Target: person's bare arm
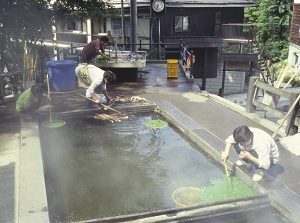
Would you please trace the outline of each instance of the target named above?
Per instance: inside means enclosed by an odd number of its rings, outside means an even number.
[[[96,104],[99,104],[100,102],[96,94],[97,93],[92,92],[94,93],[91,93],[92,99]]]
[[[259,160],[255,157],[251,155],[248,151],[241,151],[239,155],[240,158],[244,159],[244,158],[249,160],[256,165],[259,166]]]
[[[105,55],[105,51],[104,44],[103,46],[100,42],[100,47],[99,52],[101,55]]]
[[[104,94],[108,103],[112,102],[111,101],[111,100],[108,94],[107,90],[103,90],[103,94]]]
[[[98,52],[99,55],[105,55],[100,49]]]
[[[226,161],[229,155],[230,150],[232,146],[232,143],[226,143],[225,150],[223,151],[222,152],[221,156],[223,161]]]

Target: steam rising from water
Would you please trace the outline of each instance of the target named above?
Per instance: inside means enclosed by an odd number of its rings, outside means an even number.
[[[91,120],[84,118],[66,120],[66,125],[59,129],[41,129],[42,147],[44,160],[50,218],[55,222],[63,220],[76,221],[164,209],[176,206],[171,198],[172,192],[179,188],[188,186],[201,188],[211,185],[212,180],[223,178],[224,174],[222,170],[203,155],[198,147],[186,140],[170,126],[159,129],[148,128],[143,124],[152,119],[158,119],[157,115],[152,115],[112,124],[96,120]]]

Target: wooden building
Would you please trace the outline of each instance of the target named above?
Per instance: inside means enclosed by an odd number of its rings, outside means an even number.
[[[244,8],[257,6],[256,0],[158,0],[164,2],[164,6],[162,10],[155,11],[153,8],[153,2],[157,0],[135,0],[137,9],[137,20],[136,32],[138,43],[143,43],[141,48],[148,50],[151,44],[159,44],[166,52],[166,59],[179,59],[180,40],[188,46],[188,50],[193,50],[195,57],[195,61],[193,68],[193,74],[194,78],[217,78],[220,65],[219,54],[219,50],[225,42],[235,49],[237,54],[243,54],[245,45],[253,43],[254,33],[251,33],[251,26],[244,24]],[[76,30],[64,30],[56,36],[59,42],[63,33],[68,35],[68,39],[74,40],[80,36],[80,42],[87,42],[91,39],[97,38],[103,33],[109,33],[113,42],[118,44],[127,43],[131,43],[131,21],[132,19],[131,8],[133,0],[110,0],[110,3],[120,10],[120,18],[112,18],[108,17],[100,24],[92,21],[78,21],[75,26]],[[226,55],[222,55],[222,62],[227,61]],[[230,59],[238,55],[230,55]],[[240,61],[235,59],[235,64]],[[86,36],[86,41],[83,40],[84,36]],[[245,36],[246,32],[250,36]],[[227,63],[228,65],[233,63]]]
[[[300,58],[300,0],[294,0],[293,10],[291,26],[290,33],[290,42],[288,59],[289,63],[295,68],[297,69],[299,67],[300,61],[299,56]]]
[[[194,78],[217,78],[219,66],[219,50],[223,43],[225,42],[236,49],[238,54],[243,53],[243,47],[248,44],[253,44],[255,36],[251,26],[244,24],[244,9],[247,7],[253,7],[257,6],[256,1],[246,0],[239,1],[231,0],[163,0],[164,6],[162,10],[157,12],[153,7],[154,0],[142,1],[144,0],[137,0],[137,22],[138,26],[137,31],[138,38],[142,43],[156,44],[160,43],[166,52],[166,59],[179,59],[178,51],[180,46],[180,41],[184,42],[188,47],[189,50],[193,50],[195,57],[195,62],[193,68],[193,74]],[[124,0],[123,7],[125,18],[125,24],[130,24],[126,15],[130,15],[130,0]],[[122,27],[114,23],[117,21],[111,21],[111,27]],[[111,0],[112,3],[117,2],[116,7],[120,7],[120,1]],[[111,29],[112,37],[116,34],[113,28]],[[223,55],[221,63],[227,60]],[[129,32],[128,29],[125,29],[126,37]],[[235,59],[235,63],[239,63],[239,60]],[[242,63],[249,62],[242,59]],[[122,29],[116,32],[122,33]]]
[[[229,29],[223,31],[223,24],[243,24],[244,20],[244,7],[256,6],[253,1],[237,1],[225,0],[187,1],[166,1],[166,9],[165,16],[160,18],[160,29],[161,40],[166,43],[177,43],[181,40],[188,45],[189,49],[193,50],[195,57],[194,72],[193,74],[195,78],[200,78],[204,77],[209,78],[214,78],[217,76],[218,54],[218,50],[222,45],[223,39],[227,38],[225,33],[228,33]],[[231,37],[231,39],[237,39],[243,36],[237,36],[237,34],[242,31],[243,27],[235,27],[236,35]]]

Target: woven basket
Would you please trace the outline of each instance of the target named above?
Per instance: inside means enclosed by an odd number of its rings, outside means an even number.
[[[201,202],[200,196],[199,196],[201,191],[203,191],[199,188],[191,187],[183,187],[185,188],[180,188],[174,191],[172,195],[172,198],[173,200],[178,206],[183,207],[191,206],[200,204]]]

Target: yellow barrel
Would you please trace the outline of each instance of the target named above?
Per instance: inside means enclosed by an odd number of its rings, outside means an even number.
[[[176,59],[168,59],[167,62],[167,77],[168,79],[173,78],[178,78],[178,60]]]

